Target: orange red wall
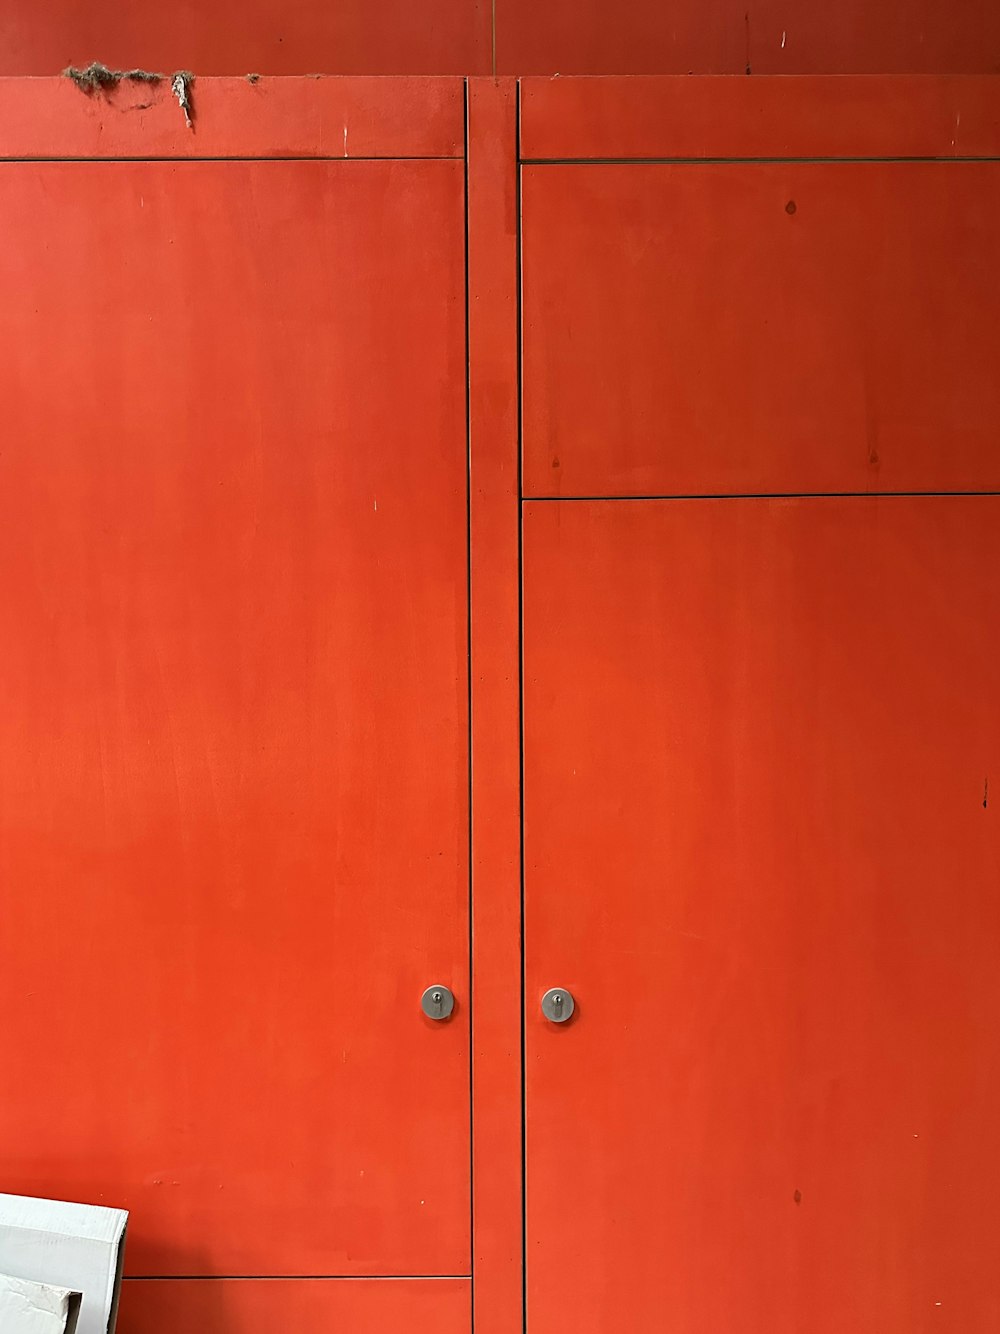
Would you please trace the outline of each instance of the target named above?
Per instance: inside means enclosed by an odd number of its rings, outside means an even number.
[[[201,74],[376,73],[540,74],[623,73],[1000,73],[1000,3],[996,0],[146,0],[7,0],[0,12],[0,75],[53,74],[69,64],[99,59],[108,64],[166,70],[187,68]]]

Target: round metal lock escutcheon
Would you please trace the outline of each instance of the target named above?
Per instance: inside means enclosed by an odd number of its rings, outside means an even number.
[[[421,1006],[424,1014],[431,1019],[439,1021],[449,1019],[455,1007],[455,996],[448,987],[441,985],[434,985],[426,989],[421,998]]]
[[[564,1023],[572,1017],[575,1009],[575,1002],[571,993],[564,988],[551,988],[543,995],[541,1005],[544,1016],[553,1023]]]

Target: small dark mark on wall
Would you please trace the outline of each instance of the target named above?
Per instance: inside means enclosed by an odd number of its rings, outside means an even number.
[[[794,1192],[793,1198],[796,1205],[800,1204],[802,1199],[802,1194],[800,1190],[796,1189]]]
[[[790,216],[796,215],[797,209],[797,205],[795,200],[789,200],[786,205],[785,208],[786,213]]]
[[[261,78],[260,73],[249,73],[245,76],[247,81],[252,84],[256,84]]]
[[[984,809],[988,809],[988,776],[984,782],[984,795],[982,804]]]

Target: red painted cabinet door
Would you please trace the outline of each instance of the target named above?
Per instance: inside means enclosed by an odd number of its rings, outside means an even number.
[[[468,833],[464,181],[461,160],[117,161],[6,163],[0,179],[0,396],[5,404],[0,455],[0,1010],[0,1169],[6,1190],[107,1201],[132,1208],[128,1271],[140,1275],[468,1275],[469,1265]],[[419,1001],[429,983],[448,984],[459,999],[450,1024],[426,1020]],[[361,1299],[340,1294],[328,1309],[360,1322]],[[214,90],[207,89],[200,128],[211,135]],[[207,1309],[174,1294],[196,1326]],[[133,1329],[146,1329],[132,1293]]]
[[[1000,498],[998,85],[994,82],[530,80],[522,90],[524,863],[527,1305],[529,1333],[828,1334],[988,1334],[1000,1325],[998,1268],[1000,844],[993,791],[1000,754]],[[577,1011],[564,1025],[545,1020],[539,1001],[554,986],[573,993]]]
[[[526,1054],[528,1328],[531,1332],[737,1334],[906,1334],[926,1330],[990,1334],[1000,1322],[997,1264],[1000,1086],[995,1037],[1000,1026],[1000,838],[994,793],[1000,747],[1000,646],[996,610],[1000,499],[977,497],[526,503],[524,522]],[[578,1011],[564,1026],[545,1021],[538,1000],[553,985],[572,991]]]

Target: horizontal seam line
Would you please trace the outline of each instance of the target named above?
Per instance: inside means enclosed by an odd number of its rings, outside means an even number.
[[[472,1277],[467,1274],[443,1275],[384,1275],[287,1274],[283,1275],[124,1275],[123,1282],[269,1282],[302,1281],[344,1282],[467,1281]]]
[[[1000,162],[1000,156],[956,155],[940,156],[928,155],[844,156],[824,157],[788,157],[776,156],[754,157],[687,156],[667,157],[524,158],[520,160],[522,166],[539,165],[777,165],[869,164],[912,164],[929,163],[952,164],[987,164]]]
[[[961,498],[994,497],[1000,496],[999,490],[952,490],[910,491],[824,491],[723,493],[654,493],[638,495],[623,494],[554,496],[550,495],[525,495],[521,497],[522,503],[565,503],[623,501],[706,500],[775,499],[828,499]]]
[[[464,162],[464,155],[368,155],[360,154],[347,156],[330,154],[276,155],[261,154],[235,155],[175,155],[129,156],[123,155],[101,156],[92,155],[76,156],[0,156],[0,165],[63,164],[91,163],[96,164],[119,163],[135,164],[175,162],[179,163],[198,162],[313,162],[320,163],[409,162]]]

